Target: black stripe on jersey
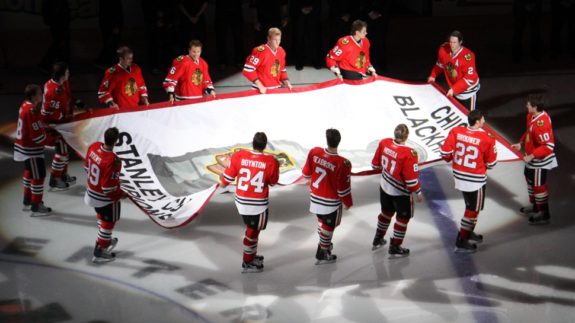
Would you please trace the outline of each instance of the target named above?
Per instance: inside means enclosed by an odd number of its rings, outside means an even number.
[[[314,203],[321,205],[327,206],[329,207],[333,206],[337,206],[341,205],[341,201],[338,199],[327,199],[315,196],[316,195],[310,194],[310,200]]]
[[[554,152],[553,154],[549,155],[543,159],[533,159],[533,160],[529,162],[529,165],[536,167],[540,167],[549,165],[550,164],[554,161],[555,157],[555,156]]]
[[[14,150],[26,155],[29,154],[40,154],[44,152],[44,148],[43,146],[35,147],[24,147],[18,144],[14,144]]]
[[[223,175],[226,180],[231,183],[232,182],[233,182],[235,178],[233,177],[231,177],[224,173]]]
[[[112,201],[111,198],[107,197],[108,196],[103,196],[93,191],[89,190],[87,191],[89,196],[95,200],[104,202],[108,202]]]
[[[240,197],[236,195],[235,197],[235,201],[243,205],[253,205],[257,206],[264,205],[268,205],[269,203],[267,198],[248,198]]]
[[[397,181],[397,180],[388,174],[387,173],[385,170],[382,174],[383,179],[395,188],[400,191],[407,194],[410,194],[410,191],[403,185],[404,184]]]
[[[338,196],[343,197],[351,193],[351,188],[349,188],[343,191],[338,191]]]
[[[485,183],[487,179],[487,175],[483,175],[471,174],[453,170],[454,177],[461,180],[469,182],[480,183]]]

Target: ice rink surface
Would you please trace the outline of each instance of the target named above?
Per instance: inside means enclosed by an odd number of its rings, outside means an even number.
[[[85,176],[79,160],[70,163],[70,174],[78,176],[78,184],[64,192],[45,192],[44,202],[55,210],[51,216],[33,218],[21,210],[21,165],[12,161],[10,145],[5,143],[0,154],[2,180],[0,204],[0,322],[107,322],[575,322],[575,254],[572,250],[575,173],[572,164],[575,159],[574,123],[575,99],[573,92],[575,73],[562,71],[543,75],[513,75],[482,79],[479,108],[487,112],[487,123],[511,142],[516,142],[524,130],[525,98],[529,92],[544,92],[551,100],[549,110],[554,126],[559,167],[550,172],[548,181],[552,219],[547,226],[530,226],[517,209],[528,202],[522,162],[499,163],[489,174],[485,210],[480,213],[476,231],[485,235],[477,253],[470,255],[455,254],[453,248],[464,206],[461,194],[453,188],[451,168],[445,165],[428,168],[420,173],[425,200],[415,206],[415,215],[409,224],[404,246],[412,250],[409,258],[389,259],[386,248],[370,251],[379,211],[378,176],[352,178],[354,207],[346,211],[333,239],[337,263],[314,266],[314,256],[318,241],[315,216],[309,213],[308,187],[301,185],[272,188],[270,196],[270,216],[267,229],[260,234],[258,253],[265,255],[265,270],[258,274],[241,274],[241,255],[244,226],[233,202],[233,194],[218,191],[198,218],[185,227],[169,230],[157,226],[129,201],[122,202],[122,218],[117,224],[113,235],[119,238],[116,261],[99,266],[90,262],[97,229],[94,211],[83,203]],[[308,68],[301,72],[289,68],[293,84],[313,83],[332,78],[327,70],[316,71]],[[246,85],[240,74],[215,84],[233,90]]]

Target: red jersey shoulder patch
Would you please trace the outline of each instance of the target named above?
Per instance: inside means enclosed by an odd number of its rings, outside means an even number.
[[[464,57],[467,61],[471,61],[472,57],[470,53],[467,53]]]
[[[545,124],[544,121],[545,120],[538,120],[537,122],[537,126],[540,127],[541,127]]]

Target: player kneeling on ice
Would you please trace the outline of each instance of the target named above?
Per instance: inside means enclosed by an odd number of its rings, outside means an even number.
[[[267,135],[262,132],[257,132],[252,140],[253,150],[241,150],[234,153],[231,158],[230,164],[224,172],[221,178],[222,186],[226,186],[237,180],[235,198],[235,203],[239,213],[242,217],[246,226],[245,235],[243,241],[243,260],[242,265],[243,273],[262,272],[264,256],[257,255],[258,236],[261,230],[266,228],[269,213],[268,204],[269,186],[275,185],[279,178],[279,162],[271,155],[263,153],[267,143]]]

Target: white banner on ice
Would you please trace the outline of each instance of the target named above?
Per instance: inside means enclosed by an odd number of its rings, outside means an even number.
[[[268,135],[268,150],[280,160],[281,169],[280,184],[290,184],[297,180],[309,149],[316,146],[325,146],[325,129],[338,128],[342,135],[340,154],[351,159],[355,174],[370,170],[371,160],[379,139],[392,136],[396,124],[405,123],[410,129],[409,145],[417,150],[422,166],[440,159],[439,148],[451,128],[466,123],[466,113],[431,84],[413,84],[380,77],[360,84],[345,84],[338,81],[332,81],[293,90],[279,89],[261,96],[253,90],[219,96],[216,100],[208,99],[182,102],[175,106],[160,104],[118,112],[108,109],[89,115],[81,115],[72,122],[56,126],[68,142],[82,157],[93,141],[103,141],[103,134],[108,127],[116,127],[121,131],[120,143],[114,150],[123,161],[122,188],[141,209],[155,222],[163,227],[174,228],[188,223],[200,212],[217,188],[219,177],[232,153],[239,148],[250,148],[254,132],[263,131]],[[518,156],[510,149],[509,144],[490,129],[486,129],[496,136],[500,161],[517,160]]]

